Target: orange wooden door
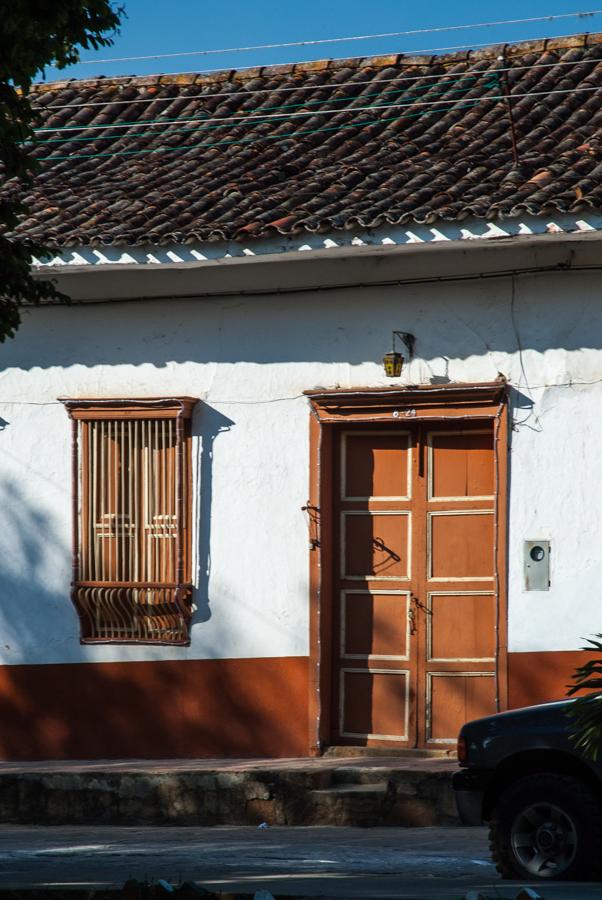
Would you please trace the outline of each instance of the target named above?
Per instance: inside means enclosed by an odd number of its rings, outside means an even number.
[[[496,615],[497,605],[495,575],[495,470],[493,429],[490,425],[468,429],[464,426],[424,429],[420,449],[420,467],[424,474],[421,502],[416,511],[425,535],[426,557],[421,564],[414,602],[419,612],[420,648],[418,663],[421,709],[419,717],[418,743],[422,746],[435,746],[455,742],[460,727],[465,721],[496,712]]]
[[[416,629],[412,627],[412,509],[417,450],[414,434],[410,428],[358,428],[340,433],[336,455],[335,474],[335,563],[333,623],[333,692],[335,697],[334,742],[365,745],[379,744],[411,747],[415,742]]]
[[[334,477],[333,678],[333,743],[402,748],[443,745],[454,741],[463,720],[495,711],[495,598],[493,576],[493,438],[491,430],[462,428],[440,430],[405,424],[397,426],[359,426],[340,432],[335,443]]]

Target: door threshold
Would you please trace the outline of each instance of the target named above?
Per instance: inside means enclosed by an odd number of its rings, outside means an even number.
[[[369,747],[334,745],[326,748],[323,754],[323,758],[348,758],[352,757],[363,758],[386,757],[395,757],[408,759],[415,758],[419,759],[438,758],[456,758],[456,749],[454,745],[444,749],[433,749]]]

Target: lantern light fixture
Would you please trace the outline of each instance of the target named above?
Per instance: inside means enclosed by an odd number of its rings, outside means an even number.
[[[393,330],[392,335],[392,350],[384,354],[383,359],[384,370],[387,377],[396,378],[401,375],[404,362],[404,356],[396,348],[396,339],[400,339],[406,347],[408,352],[408,361],[412,361],[415,342],[415,337],[412,333]]]

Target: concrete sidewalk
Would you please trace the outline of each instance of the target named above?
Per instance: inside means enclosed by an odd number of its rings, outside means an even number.
[[[27,773],[35,774],[48,773],[81,774],[95,772],[129,773],[134,772],[161,774],[175,772],[245,772],[261,770],[282,771],[320,771],[340,767],[346,768],[367,766],[373,768],[395,768],[400,770],[423,771],[444,770],[457,767],[455,752],[448,754],[419,755],[419,751],[388,755],[384,753],[353,752],[353,748],[345,748],[350,750],[349,754],[329,754],[319,757],[279,758],[231,758],[159,759],[54,760],[9,762],[0,760],[0,775]]]
[[[450,758],[376,757],[352,756],[348,758],[265,759],[247,760],[99,761],[0,763],[0,823],[51,825],[249,825],[312,826],[316,825],[363,826],[393,825],[416,826],[448,825],[458,822],[450,777],[458,764]]]
[[[192,880],[213,891],[248,893],[265,887],[280,898],[324,897],[403,900],[461,900],[469,890],[477,890],[492,900],[513,900],[521,885],[500,880],[488,855],[486,829],[476,828],[267,828],[88,828],[0,826],[0,890],[55,886],[58,899],[66,889],[121,886],[128,878],[157,881],[162,878],[175,885]],[[545,900],[601,900],[602,885],[540,883],[535,887]]]

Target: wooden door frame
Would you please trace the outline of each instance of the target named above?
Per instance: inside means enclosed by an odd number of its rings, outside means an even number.
[[[310,532],[309,569],[310,609],[309,720],[310,755],[320,755],[328,744],[332,729],[332,604],[323,600],[332,594],[333,559],[333,449],[337,426],[399,422],[420,420],[435,424],[463,421],[492,422],[494,431],[495,496],[494,505],[494,587],[496,598],[496,706],[501,711],[508,708],[507,646],[508,403],[507,382],[501,380],[490,383],[435,385],[305,392],[310,404],[310,459],[308,512]]]

